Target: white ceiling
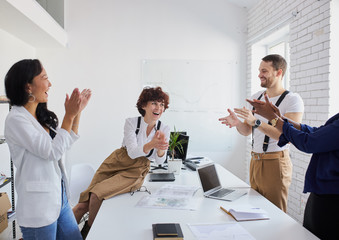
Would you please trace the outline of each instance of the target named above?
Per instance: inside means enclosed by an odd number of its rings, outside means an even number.
[[[249,9],[254,6],[254,5],[260,1],[261,0],[226,0],[229,1],[231,3],[232,3],[240,7],[243,7]]]

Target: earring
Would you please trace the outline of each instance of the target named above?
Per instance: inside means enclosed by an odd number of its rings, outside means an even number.
[[[36,98],[35,97],[32,93],[29,93],[29,98],[31,98],[32,96],[33,100],[29,100],[29,102],[35,102]]]

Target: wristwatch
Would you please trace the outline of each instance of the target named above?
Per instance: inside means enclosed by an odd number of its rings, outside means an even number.
[[[271,126],[275,127],[277,123],[279,118],[277,118],[279,117],[275,118],[270,121],[271,125]]]
[[[261,124],[262,123],[261,120],[257,119],[255,121],[255,125],[253,127],[254,129],[259,127]]]

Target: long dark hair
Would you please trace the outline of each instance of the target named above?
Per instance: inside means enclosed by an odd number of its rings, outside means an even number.
[[[7,97],[10,101],[10,105],[23,106],[29,101],[29,94],[26,90],[27,84],[33,82],[33,78],[39,75],[42,71],[43,67],[38,59],[24,59],[14,64],[9,70],[5,77],[5,89]],[[40,124],[45,127],[51,127],[55,129],[58,125],[58,119],[55,113],[47,109],[47,103],[39,103],[36,110],[37,119]]]

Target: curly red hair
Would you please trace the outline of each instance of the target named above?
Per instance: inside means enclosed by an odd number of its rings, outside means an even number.
[[[161,87],[145,87],[141,93],[139,97],[136,105],[140,114],[143,116],[145,115],[145,110],[142,108],[146,106],[149,101],[155,101],[164,103],[164,111],[168,108],[169,102],[169,95],[163,91]]]

